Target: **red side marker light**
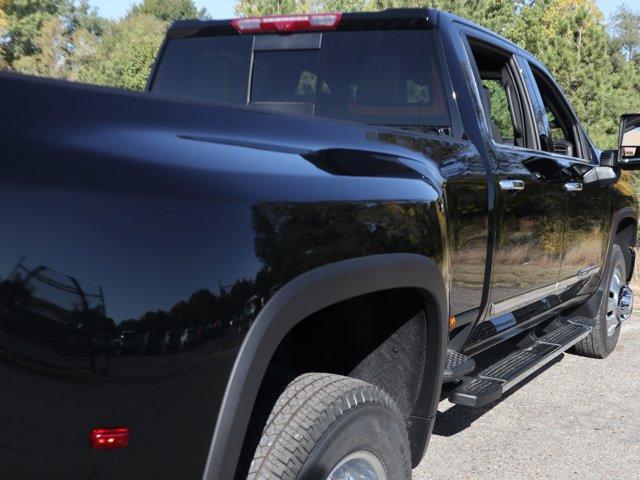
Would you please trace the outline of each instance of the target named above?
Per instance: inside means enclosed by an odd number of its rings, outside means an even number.
[[[312,31],[335,30],[340,22],[341,13],[331,13],[329,14],[281,15],[283,16],[255,17],[241,18],[232,20],[231,25],[240,33],[287,33],[299,31]]]
[[[112,427],[110,428],[97,428],[92,430],[90,434],[90,444],[93,449],[114,449],[125,448],[129,446],[129,431],[128,427]]]

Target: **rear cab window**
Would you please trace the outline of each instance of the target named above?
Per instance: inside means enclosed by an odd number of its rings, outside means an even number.
[[[190,38],[170,40],[165,47],[151,88],[153,92],[242,105],[246,100],[253,42],[251,37],[231,37],[221,36],[214,39],[204,38]]]
[[[151,88],[153,92],[207,100],[242,106],[247,105],[272,110],[371,124],[413,129],[426,132],[449,133],[451,122],[436,44],[435,33],[431,30],[408,30],[335,31],[289,35],[240,35],[169,39],[163,52]]]
[[[486,39],[478,38],[471,33],[467,38],[471,63],[487,125],[493,142],[499,145],[527,149],[533,148],[535,144],[533,126],[527,115],[523,86],[519,83],[517,68],[514,62],[514,55],[512,51],[503,48]]]

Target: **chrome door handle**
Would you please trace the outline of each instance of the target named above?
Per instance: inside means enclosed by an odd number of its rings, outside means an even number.
[[[564,189],[568,192],[575,192],[582,191],[584,185],[580,182],[568,182],[564,184]]]
[[[500,180],[499,185],[502,190],[511,191],[519,191],[524,189],[525,187],[524,181],[520,180]]]

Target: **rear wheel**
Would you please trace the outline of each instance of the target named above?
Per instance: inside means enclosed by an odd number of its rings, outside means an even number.
[[[576,353],[585,356],[595,358],[606,358],[615,348],[619,339],[621,323],[631,313],[625,303],[629,301],[626,297],[626,266],[621,247],[617,244],[613,246],[611,262],[608,273],[608,286],[604,293],[598,316],[598,321],[591,334],[575,346]]]
[[[403,418],[391,397],[377,387],[352,378],[329,374],[312,373],[299,376],[289,384],[276,403],[265,427],[249,471],[248,480],[278,479],[283,480],[409,480],[411,475],[409,445]]]

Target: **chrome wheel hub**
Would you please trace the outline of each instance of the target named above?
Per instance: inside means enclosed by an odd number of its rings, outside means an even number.
[[[606,316],[606,326],[608,336],[612,336],[619,325],[630,317],[633,309],[633,293],[631,289],[625,285],[622,272],[618,268],[613,273],[608,292]]]
[[[342,459],[325,479],[328,480],[388,480],[386,472],[382,463],[376,456],[369,452],[365,451],[360,451],[351,454]]]
[[[622,288],[620,295],[619,307],[620,317],[620,321],[623,322],[630,318],[633,310],[633,304],[634,300],[633,291],[628,287],[626,286]]]

